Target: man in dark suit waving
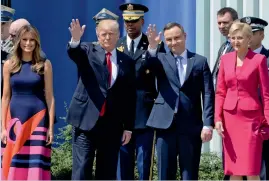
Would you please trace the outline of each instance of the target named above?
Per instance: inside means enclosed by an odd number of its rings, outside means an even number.
[[[147,125],[156,129],[157,146],[156,147],[158,159],[158,175],[160,180],[175,180],[177,169],[177,156],[178,156],[181,175],[181,180],[198,180],[198,174],[201,150],[202,142],[207,142],[211,140],[212,136],[212,130],[214,115],[214,91],[212,77],[206,58],[202,56],[187,50],[185,46],[186,34],[182,26],[177,23],[168,23],[164,28],[164,39],[171,52],[165,53],[158,53],[155,58],[152,50],[155,50],[161,35],[157,35],[155,26],[149,26],[148,30],[149,48],[149,52],[152,58],[148,59],[146,64],[154,73],[157,77],[158,89],[158,95],[156,99],[148,121]],[[203,101],[201,104],[201,96]],[[200,106],[203,105],[203,110]]]
[[[120,5],[120,9],[123,13],[124,24],[127,34],[127,35],[118,40],[117,49],[130,56],[133,60],[135,64],[136,79],[135,81],[137,97],[136,102],[136,111],[134,129],[130,143],[121,147],[119,157],[119,161],[117,173],[117,180],[134,180],[135,160],[136,160],[139,177],[139,180],[150,180],[152,151],[154,155],[153,146],[154,130],[146,126],[146,123],[153,105],[156,95],[155,77],[151,71],[144,66],[149,43],[146,35],[141,31],[144,24],[144,13],[148,12],[148,8],[141,4],[128,3]],[[165,52],[164,45],[161,40],[156,51]]]
[[[96,28],[96,32],[99,44],[87,43],[81,43],[80,41],[85,29],[85,24],[81,27],[78,20],[72,20],[69,30],[71,31],[72,38],[68,45],[68,52],[69,56],[76,64],[80,73],[79,81],[71,102],[67,117],[67,121],[73,126],[72,142],[73,148],[73,157],[72,180],[87,180],[92,179],[92,170],[94,157],[96,151],[96,166],[95,179],[110,180],[116,179],[117,158],[120,146],[128,143],[131,138],[135,111],[135,102],[136,96],[134,84],[134,66],[132,60],[123,53],[115,49],[119,36],[119,24],[114,20],[102,20]]]

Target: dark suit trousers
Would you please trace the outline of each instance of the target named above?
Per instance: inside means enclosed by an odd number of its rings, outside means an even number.
[[[95,177],[94,179],[99,180],[116,180],[116,174],[118,155],[121,143],[122,129],[118,126],[113,125],[113,120],[105,119],[103,118],[98,120],[95,126],[92,130],[88,131],[84,131],[78,128],[73,127],[72,142],[73,165],[72,170],[72,180],[90,180],[94,178],[92,177],[93,167],[93,163],[96,151],[96,164]]]
[[[178,160],[180,171],[182,181],[183,180],[198,180],[198,175],[199,167],[201,152],[202,141],[201,140],[200,135],[187,135],[178,133],[175,125],[170,128],[165,130],[156,130],[156,135],[157,143],[156,150],[157,148],[158,166],[158,180],[176,180],[177,164],[177,157],[178,155]]]
[[[265,140],[263,144],[263,153],[262,157],[263,155],[262,164],[263,164],[261,170],[260,179],[263,180],[269,180],[269,140]]]
[[[127,145],[121,146],[119,156],[117,174],[117,179],[120,180],[134,180],[135,158],[135,151],[136,153],[137,168],[138,170],[139,176],[139,180],[149,180],[151,163],[152,150],[153,142],[154,130],[150,128],[145,128],[147,129],[138,129],[133,131],[131,140]]]

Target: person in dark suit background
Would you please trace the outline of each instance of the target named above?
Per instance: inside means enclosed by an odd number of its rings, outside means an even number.
[[[121,145],[127,144],[131,138],[133,127],[135,108],[135,102],[136,96],[134,82],[134,65],[132,60],[125,54],[115,49],[119,36],[119,24],[114,20],[102,20],[96,28],[96,32],[99,44],[87,43],[81,43],[81,37],[84,33],[85,25],[81,27],[78,20],[72,20],[69,30],[70,30],[72,37],[71,41],[68,45],[68,53],[70,57],[76,64],[81,76],[80,76],[78,84],[70,104],[70,107],[67,116],[67,120],[73,127],[72,137],[73,157],[72,179],[77,180],[92,179],[92,170],[94,157],[96,152],[96,166],[95,179],[110,180],[116,179],[116,174],[118,155],[119,150]]]
[[[220,58],[222,55],[227,53],[233,51],[233,49],[228,38],[228,36],[229,30],[233,22],[238,19],[238,14],[233,8],[229,7],[223,7],[225,8],[221,8],[217,13],[217,19],[218,27],[220,32],[226,39],[226,40],[221,46],[218,52],[217,58],[212,72],[213,77],[214,87],[216,87],[217,78],[219,69],[220,62]]]
[[[15,13],[15,10],[9,7],[2,5],[1,6],[1,61],[6,60],[7,56],[8,55],[10,51],[8,50],[14,45],[12,45],[10,40],[9,39],[9,32],[10,26],[13,20],[13,17]]]
[[[186,34],[182,26],[177,23],[169,23],[163,28],[165,42],[170,50],[168,53],[158,53],[155,58],[153,51],[156,47],[161,34],[157,35],[155,26],[149,26],[148,31],[149,47],[149,51],[151,58],[147,60],[146,64],[153,72],[157,77],[158,91],[158,95],[154,103],[147,125],[156,129],[157,146],[156,146],[158,161],[158,179],[163,180],[175,180],[177,169],[177,156],[178,156],[180,171],[182,180],[198,180],[198,174],[202,142],[209,142],[212,138],[212,129],[214,122],[214,91],[212,77],[206,58],[190,51],[186,49]],[[203,105],[203,110],[200,106]],[[201,96],[203,101],[201,103]]]
[[[151,163],[153,147],[154,130],[146,126],[146,122],[148,118],[156,96],[155,77],[150,70],[145,68],[143,65],[144,64],[149,43],[146,35],[141,31],[144,24],[144,16],[148,9],[147,7],[141,4],[127,3],[122,5],[119,7],[123,14],[124,24],[127,35],[120,39],[117,44],[117,49],[123,52],[132,58],[135,64],[136,78],[135,82],[137,98],[136,101],[136,111],[134,129],[130,143],[121,147],[119,155],[117,174],[117,179],[122,180],[134,180],[135,160],[136,160],[139,177],[139,180],[150,180],[151,171]],[[165,52],[163,41],[158,44],[158,52]]]
[[[10,41],[9,36],[9,29],[11,24],[13,20],[13,15],[14,17],[15,10],[9,7],[2,5],[1,6],[1,96],[2,98],[3,87],[3,83],[2,79],[3,75],[3,65],[7,57],[10,52],[10,48],[13,47],[12,41]]]
[[[264,38],[264,29],[268,24],[266,21],[260,18],[255,17],[251,17],[247,16],[248,17],[243,17],[240,21],[244,23],[246,23],[250,25],[252,29],[253,34],[252,39],[250,42],[249,47],[253,52],[261,54],[266,56],[267,60],[267,66],[269,66],[269,50],[268,50],[263,46],[262,42]],[[262,164],[260,176],[261,181],[262,180],[269,180],[269,140],[265,140],[263,143]]]

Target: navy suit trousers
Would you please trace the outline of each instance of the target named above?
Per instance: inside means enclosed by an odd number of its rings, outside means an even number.
[[[112,120],[109,124],[109,120],[99,119],[97,123],[93,129],[89,131],[84,131],[78,128],[73,127],[72,136],[72,149],[73,159],[72,176],[72,180],[89,180],[93,179],[93,162],[96,153],[96,159],[95,180],[116,180],[116,174],[118,155],[121,143],[122,130],[118,127],[112,124]]]

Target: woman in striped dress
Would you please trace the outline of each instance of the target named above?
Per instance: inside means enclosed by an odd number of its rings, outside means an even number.
[[[1,140],[6,145],[2,157],[2,172],[1,174],[2,180],[50,180],[51,176],[50,172],[51,148],[51,144],[53,140],[53,133],[55,108],[53,91],[52,68],[50,61],[42,59],[40,55],[40,40],[38,32],[32,25],[26,25],[19,30],[16,45],[15,43],[13,56],[5,62],[3,70],[4,87],[2,101],[2,123]]]

